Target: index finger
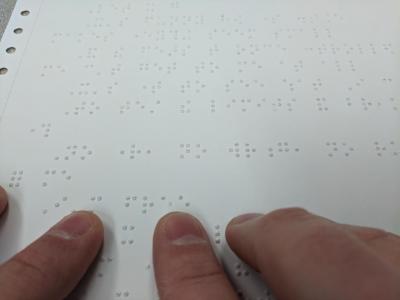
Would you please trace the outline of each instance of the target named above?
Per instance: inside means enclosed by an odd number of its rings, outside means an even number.
[[[242,216],[231,221],[226,232],[228,243],[235,252],[248,263],[260,271],[277,298],[287,300],[332,300],[336,299],[349,300],[381,299],[390,300],[400,299],[400,290],[398,286],[400,275],[394,268],[385,262],[363,242],[336,223],[309,213],[303,209],[294,208],[279,210],[263,216]]]
[[[103,238],[103,227],[100,219],[92,213],[83,211],[76,212],[64,218],[38,239],[22,251],[0,266],[0,299],[15,300],[40,300],[44,299],[48,300],[63,299],[69,294],[83,276],[95,258],[96,255],[101,246]]]
[[[164,216],[157,224],[154,235],[154,249],[153,247],[155,273],[160,299],[165,300],[184,300],[188,299],[195,300],[205,299],[210,300],[236,300],[238,299],[230,283],[218,261],[214,253],[206,232],[199,221],[189,214],[175,212]]]

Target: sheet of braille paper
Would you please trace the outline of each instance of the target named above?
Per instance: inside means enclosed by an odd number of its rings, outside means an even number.
[[[0,260],[3,261],[32,241],[63,216],[74,210],[84,209],[93,210],[101,216],[106,228],[104,248],[97,263],[72,299],[156,299],[151,254],[152,233],[157,220],[168,211],[181,210],[192,213],[202,221],[240,294],[247,299],[273,299],[253,271],[230,253],[224,239],[224,228],[231,217],[244,212],[267,212],[280,207],[301,206],[341,222],[375,226],[400,233],[400,3],[396,0],[307,0],[193,1],[98,0],[76,1],[46,0],[19,0],[0,45],[0,183],[10,194],[10,208],[0,227]]]

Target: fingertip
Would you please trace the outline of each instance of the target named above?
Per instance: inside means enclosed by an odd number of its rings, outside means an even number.
[[[230,222],[229,222],[227,227],[233,226],[235,225],[239,225],[246,222],[260,217],[263,216],[262,214],[258,213],[246,213],[233,218]]]
[[[258,213],[246,213],[233,218],[230,221],[226,227],[225,231],[225,235],[228,242],[229,244],[233,239],[233,237],[237,231],[237,229],[241,228],[249,223],[256,221],[265,215]]]
[[[100,245],[103,241],[104,237],[104,226],[102,221],[100,217],[95,213],[91,211],[78,211],[74,214],[78,214],[90,222],[91,226],[91,231],[90,229],[89,233]]]
[[[243,214],[238,216],[234,218],[228,223],[227,228],[227,232],[231,231],[231,229],[242,228],[246,228],[250,225],[254,225],[260,223],[257,221],[261,221],[261,223],[264,223],[272,221],[280,223],[283,223],[305,219],[313,215],[303,208],[297,207],[288,207],[274,210],[266,214],[252,213]]]
[[[158,223],[155,230],[154,237],[154,242],[164,242],[171,243],[177,245],[183,243],[207,241],[207,235],[204,229],[199,221],[193,216],[187,213],[181,212],[171,212],[161,218]]]
[[[103,226],[99,217],[94,213],[87,211],[76,211],[65,217],[35,241],[0,267],[0,286],[6,293],[10,293],[14,296],[6,298],[19,299],[25,299],[27,294],[32,299],[64,299],[71,291],[85,274],[97,255],[102,245],[103,237]]]
[[[308,220],[311,215],[305,209],[296,207],[291,207],[274,210],[264,215],[255,213],[241,215],[232,219],[227,226],[225,233],[226,239],[232,250],[251,266],[256,269],[262,269],[258,261],[260,256],[264,256],[260,249],[276,249],[270,246],[270,240],[277,239],[281,239],[290,232],[290,228],[297,228],[304,220]]]
[[[103,233],[104,229],[103,223],[101,219],[98,215],[91,211],[79,211],[75,212],[83,216],[89,220],[92,225],[92,229]]]
[[[168,220],[178,218],[183,218],[194,219],[196,222],[197,220],[195,217],[188,213],[179,211],[174,211],[166,214],[158,221],[157,226],[163,226]]]
[[[305,208],[299,207],[284,207],[286,208],[282,208],[274,210],[270,212],[266,215],[269,219],[276,221],[286,223],[284,222],[291,221],[304,221],[302,220],[307,219],[310,217],[315,217],[315,215],[311,213],[307,210]]]
[[[171,212],[166,214],[159,219],[157,223],[155,228],[154,235],[155,235],[162,232],[164,228],[165,224],[168,220],[169,218],[173,218],[174,216],[182,214],[182,212],[176,211],[175,212]]]
[[[153,247],[153,258],[156,282],[161,300],[168,300],[172,299],[177,300],[193,298],[195,296],[199,299],[237,299],[214,253],[206,231],[198,219],[189,214],[181,212],[173,212],[166,215],[160,219],[155,229]]]
[[[101,244],[104,236],[104,231],[103,224],[101,220],[95,213],[88,211],[76,211],[68,215],[50,229],[47,234],[50,235],[59,237],[67,240],[74,239],[78,239],[82,238],[86,240],[90,239],[93,243]]]
[[[8,205],[7,196],[7,194],[5,190],[0,185],[0,215],[5,211]]]
[[[93,212],[89,211],[80,211],[79,213],[83,214],[87,218],[89,219],[92,225],[92,234],[97,241],[101,244],[103,242],[104,236],[104,227],[103,223],[101,219],[98,215]]]

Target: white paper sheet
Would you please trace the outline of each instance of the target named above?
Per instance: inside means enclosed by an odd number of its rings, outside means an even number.
[[[400,3],[396,0],[309,0],[193,1],[98,0],[76,1],[46,0],[19,0],[0,45],[0,68],[7,68],[0,77],[0,183],[10,194],[10,209],[0,228],[0,262],[4,260],[36,238],[61,217],[76,209],[93,210],[100,215],[106,227],[106,237],[100,260],[78,292],[71,299],[156,299],[151,256],[151,237],[156,222],[165,213],[175,210],[187,211],[198,217],[206,227],[238,289],[247,299],[270,299],[269,293],[252,271],[228,252],[223,236],[226,223],[235,215],[246,212],[266,212],[280,207],[301,206],[341,222],[381,227],[400,234]]]

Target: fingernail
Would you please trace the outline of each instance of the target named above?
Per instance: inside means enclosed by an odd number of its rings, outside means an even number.
[[[203,231],[199,222],[193,217],[187,214],[183,213],[171,213],[167,218],[165,225],[165,231],[167,239],[173,244],[180,246],[186,245],[206,243],[207,241]]]
[[[239,225],[251,220],[255,219],[261,216],[262,216],[262,214],[256,213],[247,213],[249,214],[244,214],[236,217],[231,220],[229,224],[230,225]]]
[[[92,223],[87,213],[79,212],[75,212],[61,220],[61,221],[49,230],[48,234],[60,237],[68,240],[77,238],[87,233],[92,227]]]

